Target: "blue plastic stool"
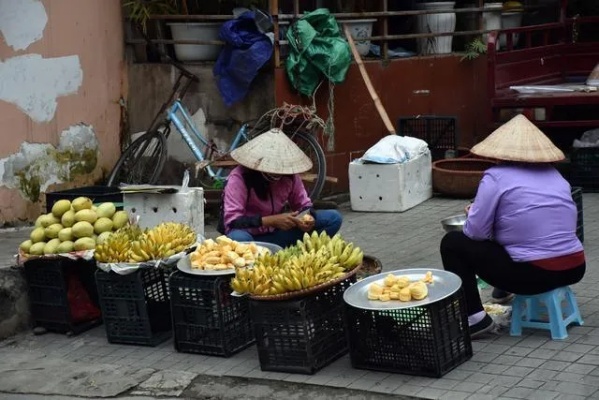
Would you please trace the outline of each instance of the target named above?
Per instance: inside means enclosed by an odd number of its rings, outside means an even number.
[[[550,330],[552,339],[565,339],[568,337],[567,326],[574,322],[578,325],[583,325],[583,321],[578,308],[575,296],[570,287],[565,286],[551,291],[536,295],[515,295],[512,305],[512,312],[510,336],[521,336],[522,328],[534,328]],[[566,304],[564,308],[561,307],[565,299]]]

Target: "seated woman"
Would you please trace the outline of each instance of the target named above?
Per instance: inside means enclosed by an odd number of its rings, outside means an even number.
[[[564,160],[564,154],[533,124],[520,114],[499,128],[483,141],[472,148],[472,154],[503,161],[497,165],[486,170],[481,181],[474,201],[466,210],[468,216],[462,232],[452,232],[445,235],[441,242],[440,250],[444,268],[459,275],[463,282],[472,338],[492,330],[493,320],[485,313],[477,287],[477,275],[496,288],[516,294],[534,295],[579,282],[584,277],[586,266],[583,246],[576,235],[577,209],[572,197],[570,185],[550,163]]]
[[[229,173],[224,192],[219,231],[235,241],[260,241],[273,243],[285,247],[292,245],[302,238],[305,232],[310,233],[315,230],[319,233],[324,231],[331,237],[339,231],[342,221],[341,214],[335,210],[314,210],[299,174],[312,169],[312,162],[299,147],[281,131],[275,129],[262,134],[231,153],[231,157],[240,164]],[[291,210],[285,213],[286,206]]]

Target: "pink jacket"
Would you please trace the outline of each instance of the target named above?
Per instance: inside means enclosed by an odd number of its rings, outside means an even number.
[[[244,167],[238,166],[232,170],[228,177],[223,198],[223,205],[225,233],[231,232],[230,223],[243,216],[252,216],[259,215],[263,217],[278,214],[282,212],[284,205],[288,202],[292,211],[299,211],[311,207],[312,203],[308,196],[301,179],[298,174],[292,176],[292,179],[284,178],[270,184],[270,195],[268,199],[264,201],[258,198],[252,190],[248,197],[248,191],[243,178]],[[261,227],[247,229],[252,235],[269,233],[275,229],[262,226]]]

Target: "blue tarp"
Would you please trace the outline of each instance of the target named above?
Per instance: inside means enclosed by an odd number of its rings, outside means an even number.
[[[218,88],[226,105],[229,107],[245,98],[249,90],[251,83],[257,75],[261,67],[271,58],[273,51],[273,44],[269,37],[258,30],[254,21],[255,12],[249,11],[232,20],[225,22],[221,28],[219,38],[227,43],[220,54],[214,67],[213,73],[216,78]]]

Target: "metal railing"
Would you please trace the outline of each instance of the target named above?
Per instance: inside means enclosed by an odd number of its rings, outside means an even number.
[[[495,30],[485,30],[483,15],[487,12],[497,12],[497,9],[485,6],[484,0],[474,0],[476,7],[466,8],[458,8],[439,10],[421,10],[389,11],[388,0],[378,0],[379,6],[379,11],[368,12],[332,13],[337,19],[364,18],[376,18],[380,34],[369,36],[359,40],[379,41],[381,46],[381,58],[385,60],[389,59],[389,41],[411,39],[423,39],[450,36],[454,37],[465,36],[477,36],[489,33]],[[478,29],[465,31],[460,31],[424,33],[389,34],[389,18],[396,17],[417,17],[421,15],[436,14],[446,14],[444,13],[461,14],[475,14]],[[293,11],[289,13],[279,13],[279,0],[269,0],[269,12],[273,18],[275,39],[274,64],[277,67],[281,65],[281,48],[288,44],[287,40],[280,38],[281,26],[290,24],[302,16],[303,12],[300,7],[300,0],[293,0]],[[151,15],[149,20],[177,22],[186,21],[190,22],[225,21],[235,17],[232,15]],[[196,45],[220,45],[225,43],[217,40],[176,40],[160,38],[154,38],[151,42],[161,45],[185,44]],[[128,37],[125,44],[146,44],[145,40]],[[565,19],[566,0],[561,0],[560,21]],[[541,6],[529,6],[523,8],[523,13],[541,9]]]

